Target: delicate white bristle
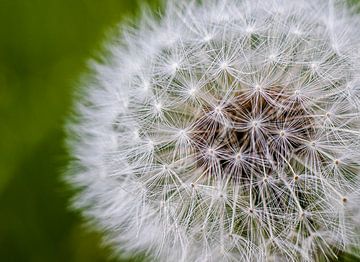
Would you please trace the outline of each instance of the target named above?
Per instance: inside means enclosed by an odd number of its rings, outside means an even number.
[[[323,258],[336,258],[338,251],[347,251],[359,245],[360,201],[360,17],[352,13],[342,0],[226,0],[180,1],[170,0],[160,18],[146,13],[135,28],[123,28],[122,36],[109,44],[108,61],[103,64],[94,63],[93,78],[87,82],[77,107],[77,118],[69,124],[69,143],[74,160],[67,179],[78,192],[73,204],[104,234],[114,250],[131,254],[142,253],[155,261],[314,261]]]

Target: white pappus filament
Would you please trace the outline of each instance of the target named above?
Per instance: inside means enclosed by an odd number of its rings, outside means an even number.
[[[66,180],[78,191],[73,204],[102,231],[114,250],[130,254],[141,252],[156,261],[313,261],[322,257],[336,258],[339,251],[347,251],[358,244],[360,217],[360,20],[343,1],[313,0],[213,0],[187,1],[168,1],[162,15],[158,17],[146,13],[135,28],[122,28],[122,35],[109,44],[109,51],[104,63],[94,63],[91,80],[85,82],[76,110],[76,119],[69,124],[69,144],[74,160]]]

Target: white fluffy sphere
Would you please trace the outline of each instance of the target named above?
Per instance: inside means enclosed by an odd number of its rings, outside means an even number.
[[[205,0],[199,1],[168,2],[161,18],[145,14],[136,27],[124,29],[121,37],[110,43],[105,63],[94,63],[92,78],[86,82],[83,94],[77,107],[77,119],[69,124],[69,142],[74,160],[67,180],[79,191],[73,205],[82,211],[85,217],[103,231],[114,249],[131,253],[142,252],[157,261],[312,261],[321,256],[336,257],[336,253],[357,244],[356,230],[359,226],[360,186],[360,21],[343,2],[322,0]]]

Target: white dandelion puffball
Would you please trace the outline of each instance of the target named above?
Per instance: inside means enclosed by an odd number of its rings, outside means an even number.
[[[103,231],[107,242],[118,252],[130,254],[144,254],[153,261],[313,261],[324,257],[336,259],[338,253],[359,246],[360,205],[360,19],[342,1],[316,0],[187,0],[168,2],[162,15],[154,16],[146,11],[136,26],[122,29],[121,36],[110,42],[103,62],[93,63],[92,76],[86,81],[76,109],[77,117],[69,125],[69,143],[74,161],[67,179],[78,192],[73,203],[97,229]]]

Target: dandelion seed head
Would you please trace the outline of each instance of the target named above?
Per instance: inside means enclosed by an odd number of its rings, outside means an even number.
[[[72,203],[105,235],[105,239],[117,252],[144,253],[152,260],[163,261],[313,261],[322,257],[335,257],[338,250],[348,250],[359,241],[356,231],[360,226],[360,44],[360,18],[352,13],[343,1],[311,0],[288,1],[282,0],[209,0],[180,2],[170,0],[161,16],[143,15],[136,28],[124,28],[120,38],[111,43],[107,63],[94,65],[93,78],[88,81],[77,107],[77,119],[69,125],[69,143],[74,160],[67,179],[79,192]]]

